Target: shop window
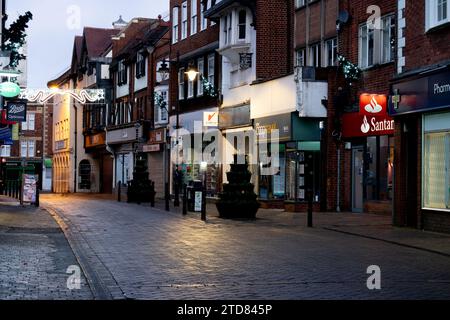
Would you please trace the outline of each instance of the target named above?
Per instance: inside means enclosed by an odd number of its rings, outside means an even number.
[[[84,160],[80,162],[79,167],[79,178],[80,180],[79,185],[79,189],[86,190],[90,190],[91,188],[91,165],[89,161],[88,160]]]
[[[394,139],[387,136],[381,136],[379,137],[368,137],[367,141],[365,161],[365,183],[364,198],[369,201],[385,201],[392,200],[393,180],[394,146]]]
[[[424,143],[423,180],[424,188],[423,192],[424,204],[425,208],[438,209],[450,209],[450,131],[440,132],[426,133]]]
[[[285,154],[279,154],[279,163],[280,167],[278,172],[273,175],[266,175],[268,176],[261,175],[259,183],[259,195],[260,199],[266,200],[279,199],[285,199],[286,170],[285,163]],[[268,167],[272,166],[270,162],[267,166]],[[270,145],[269,148],[270,151]]]

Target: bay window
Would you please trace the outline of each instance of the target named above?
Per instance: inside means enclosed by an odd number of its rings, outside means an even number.
[[[246,10],[240,10],[238,14],[238,39],[241,40],[245,40],[246,38],[246,28],[247,26],[246,22],[247,18],[247,14]]]
[[[197,79],[197,96],[202,96],[203,94],[203,85],[204,67],[204,60],[203,58],[199,58],[197,64],[197,68],[199,73]]]
[[[214,54],[212,54],[208,56],[208,82],[212,85],[214,86],[215,82],[215,58]]]
[[[185,77],[184,68],[180,68],[182,69],[179,69],[178,79],[178,83],[179,99],[182,100],[185,98]]]

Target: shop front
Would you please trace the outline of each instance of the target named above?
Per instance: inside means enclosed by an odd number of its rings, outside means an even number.
[[[178,119],[180,126],[178,133],[173,129],[177,127],[177,117],[173,115],[170,119],[171,135],[171,164],[170,179],[173,191],[177,183],[180,187],[184,184],[188,185],[196,181],[200,181],[206,184],[206,188],[208,197],[216,197],[220,191],[221,185],[221,164],[218,150],[213,154],[211,159],[204,159],[196,153],[195,147],[200,144],[202,154],[218,135],[218,123],[219,111],[217,107],[213,107],[193,112],[180,114]]]
[[[402,79],[393,85],[392,90],[393,94],[390,106],[390,113],[396,119],[398,136],[396,138],[399,145],[399,159],[405,168],[396,174],[396,186],[404,197],[396,196],[394,222],[400,226],[410,226],[433,231],[450,233],[450,71],[448,67],[444,69],[430,70],[425,76],[420,75],[407,79]]]
[[[299,117],[297,112],[293,112],[254,120],[259,142],[263,144],[264,149],[269,153],[268,159],[272,158],[270,152],[275,142],[279,145],[273,150],[278,150],[279,160],[279,170],[275,173],[268,175],[262,174],[264,166],[260,158],[259,187],[259,197],[264,207],[274,208],[285,208],[289,211],[300,211],[305,209],[307,201],[307,192],[309,188],[312,192],[313,200],[317,206],[321,199],[322,192],[321,147],[321,128],[322,118],[307,118]],[[274,141],[272,134],[274,130],[278,130],[278,142]],[[264,156],[260,149],[259,155]]]
[[[147,154],[148,162],[149,173],[149,177],[155,184],[156,197],[160,198],[164,198],[164,169],[165,165],[164,158],[165,160],[164,153],[166,149],[166,128],[160,128],[158,129],[150,130],[149,135],[148,144],[143,146],[143,151]]]
[[[101,132],[99,133],[85,134],[85,142],[84,146],[86,153],[90,155],[95,162],[95,165],[90,165],[85,161],[82,165],[84,181],[83,183],[83,187],[90,186],[90,190],[92,185],[97,185],[99,190],[94,190],[106,194],[111,194],[113,186],[113,169],[114,161],[111,153],[106,150],[106,132]],[[91,174],[92,168],[98,168],[98,174]],[[93,177],[97,177],[98,181],[88,181]]]
[[[346,179],[344,194],[349,198],[351,212],[361,213],[366,212],[388,215],[392,215],[392,203],[394,191],[393,185],[394,179],[394,161],[395,141],[394,137],[395,121],[387,114],[387,96],[376,94],[363,94],[360,98],[360,112],[344,114],[342,122],[346,153],[343,157],[345,164],[346,172],[350,172],[350,179]]]

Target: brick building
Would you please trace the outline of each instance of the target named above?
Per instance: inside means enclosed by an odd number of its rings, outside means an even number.
[[[113,83],[113,100],[107,115],[107,132],[106,136],[107,144],[114,156],[113,177],[113,183],[115,187],[120,183],[125,184],[133,178],[134,164],[137,158],[149,160],[149,169],[151,178],[157,180],[160,165],[157,158],[151,163],[152,157],[148,152],[152,150],[147,143],[150,131],[154,128],[154,105],[153,101],[154,91],[153,87],[156,67],[154,63],[155,46],[161,39],[166,38],[169,30],[169,24],[160,17],[158,19],[134,18],[113,38],[111,72]],[[162,191],[161,182],[156,185],[158,193]],[[162,54],[159,50],[158,54]]]
[[[326,209],[331,210],[349,210],[355,212],[367,212],[385,214],[392,214],[392,201],[394,193],[393,183],[395,142],[394,138],[393,121],[387,113],[390,89],[389,82],[395,72],[397,33],[397,2],[391,0],[379,1],[374,6],[372,1],[339,2],[338,31],[340,63],[341,69],[329,74],[328,120],[326,131],[327,186],[326,195]]]
[[[392,96],[390,110],[396,121],[395,134],[396,151],[395,156],[395,178],[394,223],[399,226],[408,226],[440,232],[450,232],[450,59],[450,7],[446,1],[429,0],[411,1],[398,0],[398,23],[399,27],[396,74],[392,82],[391,92]]]
[[[199,163],[194,163],[187,154],[193,150],[187,149],[184,153],[181,147],[189,141],[194,142],[194,126],[195,122],[203,124],[205,114],[211,116],[218,115],[220,96],[218,89],[220,85],[221,67],[221,57],[216,51],[219,47],[219,26],[204,16],[204,11],[211,7],[211,1],[202,3],[202,0],[171,0],[170,4],[172,28],[172,41],[170,59],[170,94],[169,99],[171,150],[169,170],[165,169],[165,176],[169,177],[167,183],[171,185],[172,193],[180,188],[182,182],[187,183],[194,180],[203,180],[204,176]],[[220,190],[221,180],[221,169],[219,165],[212,164],[205,168],[207,182],[206,187],[209,194],[214,196]],[[192,79],[188,78],[187,71],[199,72]],[[184,181],[175,178],[175,173],[182,173],[176,177],[182,177]]]

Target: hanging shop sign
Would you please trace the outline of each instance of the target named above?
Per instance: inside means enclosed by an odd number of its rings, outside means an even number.
[[[6,120],[8,121],[19,122],[24,122],[26,121],[27,111],[27,102],[25,101],[12,101],[7,103],[7,108],[6,106],[7,114]]]
[[[343,128],[342,132],[344,138],[359,137],[386,135],[393,135],[395,128],[395,120],[389,116],[387,112],[388,103],[387,102],[388,98],[384,95],[370,94],[364,94],[360,96],[360,109],[359,113],[348,113],[343,115]]]
[[[389,113],[393,116],[412,113],[425,112],[450,108],[450,70],[445,70],[447,71],[413,80],[400,83],[393,85],[393,94],[390,100],[389,109]]]
[[[16,83],[10,82],[2,82],[4,83],[0,83],[0,95],[6,98],[13,98],[17,97],[21,93],[21,89],[20,88]]]
[[[0,128],[0,140],[4,141],[8,140],[12,140],[12,130],[8,127],[4,128]]]

